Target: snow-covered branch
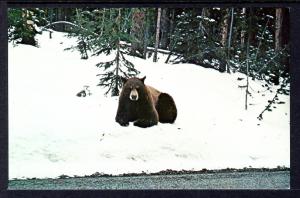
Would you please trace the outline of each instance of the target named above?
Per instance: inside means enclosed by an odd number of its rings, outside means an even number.
[[[53,22],[43,27],[42,30],[47,30],[47,28],[53,25],[60,24],[65,24],[73,26],[79,28],[88,32],[89,32],[95,36],[101,36],[97,34],[93,32],[92,32],[89,30],[83,27],[71,22],[67,21],[55,21],[57,22]]]
[[[265,108],[259,115],[257,118],[260,120],[264,119],[263,118],[263,116],[262,118],[263,114],[266,110],[270,110],[271,105],[276,102],[274,101],[278,99],[278,93],[283,89],[284,85],[284,83],[279,87],[281,88],[278,88],[275,95],[272,100],[270,100],[269,99],[268,104]]]
[[[42,27],[42,30],[48,30],[48,27],[50,27],[57,24],[65,24],[73,26],[89,32],[95,36],[100,36],[100,35],[94,32],[92,32],[85,28],[74,23],[67,21],[57,21],[52,23],[45,25],[47,26]],[[171,52],[167,50],[158,49],[158,53],[159,52],[163,54],[170,54]],[[131,47],[131,44],[129,43],[127,43],[123,41],[121,41],[120,44],[127,47]],[[147,47],[147,51],[149,51],[154,52],[154,48],[152,47]]]
[[[258,73],[263,69],[272,61],[280,54],[280,52],[284,51],[286,48],[287,47],[284,48],[279,52],[274,55],[267,63],[266,62],[262,68],[261,66],[261,69],[256,73]]]

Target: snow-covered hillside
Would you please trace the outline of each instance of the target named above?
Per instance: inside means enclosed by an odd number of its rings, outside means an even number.
[[[290,121],[289,96],[279,95],[279,100],[286,103],[276,105],[272,112],[265,112],[263,121],[259,121],[257,117],[267,104],[274,96],[277,87],[273,87],[270,92],[258,81],[250,81],[250,91],[253,95],[249,99],[249,109],[244,111],[245,90],[237,86],[246,84],[245,75],[238,73],[233,74],[221,73],[215,70],[203,68],[192,64],[164,64],[165,56],[161,55],[158,63],[133,57],[128,57],[141,72],[140,77],[147,76],[145,83],[172,95],[175,100],[178,110],[178,117],[174,124],[159,124],[153,127],[144,129],[136,127],[131,123],[129,127],[122,127],[114,121],[118,103],[118,97],[104,96],[105,90],[95,85],[100,81],[96,75],[103,72],[94,65],[101,61],[109,61],[112,57],[103,55],[85,60],[81,60],[79,52],[63,51],[76,40],[65,37],[63,33],[53,32],[53,38],[49,39],[49,34],[45,32],[41,35],[37,35],[40,48],[24,45],[19,45],[15,48],[10,42],[9,47],[9,178],[54,178],[62,175],[75,176],[89,175],[96,172],[109,174],[138,173],[143,171],[147,173],[169,169],[178,170],[192,170],[254,167],[264,167],[271,168],[279,166],[290,167]],[[92,95],[85,97],[77,97],[76,94],[88,85]],[[245,79],[238,81],[238,76]]]

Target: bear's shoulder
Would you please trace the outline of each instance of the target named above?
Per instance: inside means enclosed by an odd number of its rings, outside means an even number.
[[[151,86],[147,85],[146,86],[147,90],[151,97],[154,104],[157,104],[158,98],[161,93],[160,91]]]

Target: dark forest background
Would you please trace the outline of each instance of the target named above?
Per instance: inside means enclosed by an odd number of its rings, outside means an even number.
[[[108,54],[115,52],[115,59],[109,62],[99,62],[96,66],[104,68],[107,73],[99,74],[100,86],[108,87],[107,94],[111,91],[112,95],[118,95],[121,84],[121,76],[128,77],[138,74],[134,66],[124,55],[131,55],[146,59],[150,58],[156,63],[158,53],[169,55],[165,62],[170,64],[185,63],[192,63],[203,67],[215,69],[221,72],[241,72],[252,78],[266,81],[266,86],[273,84],[285,86],[290,80],[281,81],[280,78],[289,79],[289,8],[211,8],[90,8],[16,8],[8,10],[9,24],[9,41],[19,44],[27,44],[39,47],[35,35],[44,31],[49,32],[49,38],[51,39],[52,30],[64,32],[68,32],[68,36],[76,36],[78,45],[71,46],[68,50],[79,50],[82,59],[88,59],[90,54],[96,56],[102,53]]]

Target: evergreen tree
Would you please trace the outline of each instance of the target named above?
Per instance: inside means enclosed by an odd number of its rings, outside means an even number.
[[[70,35],[77,37],[77,45],[67,49],[75,49],[79,50],[83,59],[87,59],[87,51],[91,52],[92,56],[97,56],[103,53],[107,55],[112,53],[116,55],[113,60],[106,62],[100,62],[95,65],[103,70],[103,73],[96,75],[100,77],[100,81],[98,85],[108,89],[105,94],[111,93],[112,96],[117,96],[122,85],[121,77],[131,77],[136,75],[139,73],[131,62],[127,60],[125,55],[129,53],[126,43],[131,41],[130,33],[131,23],[130,17],[131,13],[131,9],[89,9],[77,10],[76,18],[74,18],[76,26],[74,26],[73,31]]]
[[[93,8],[73,9],[50,8],[46,9],[14,9],[10,8],[8,13],[9,23],[9,39],[21,43],[37,45],[34,37],[37,32],[36,27],[51,23],[59,26],[58,20],[64,20],[64,31],[69,31],[71,36],[76,36],[78,40],[75,46],[71,46],[70,49],[75,49],[80,51],[82,59],[87,59],[89,54],[96,56],[102,53],[116,55],[112,61],[97,64],[97,66],[104,69],[104,73],[99,75],[100,79],[99,85],[105,86],[116,96],[120,87],[120,76],[127,77],[132,76],[138,73],[126,58],[126,54],[130,53],[135,56],[146,57],[148,51],[154,52],[150,47],[159,47],[170,51],[166,62],[176,63],[183,62],[193,63],[202,66],[216,69],[222,72],[231,70],[244,73],[255,79],[263,79],[270,83],[279,84],[279,76],[288,76],[288,59],[289,53],[288,34],[289,28],[287,23],[289,10],[281,8],[254,8],[251,14],[249,8],[207,8],[161,9],[161,27],[157,28],[157,21],[158,17],[157,9],[152,8],[118,9],[97,9]],[[250,32],[248,21],[252,16],[252,27]],[[171,60],[171,55],[177,55],[175,59]],[[250,46],[246,45],[249,37]],[[249,53],[245,52],[247,47],[249,47]]]
[[[96,38],[96,43],[98,44],[94,49],[94,55],[98,55],[101,53],[110,54],[115,49],[115,58],[111,61],[98,63],[97,65],[99,68],[103,68],[105,73],[97,75],[100,77],[100,83],[97,85],[109,88],[106,92],[107,95],[110,91],[112,96],[118,96],[122,83],[121,77],[131,77],[137,75],[139,72],[135,69],[133,64],[127,60],[125,56],[128,52],[125,45],[121,45],[121,41],[126,41],[130,40],[130,38],[126,31],[129,25],[127,20],[128,20],[128,16],[122,16],[122,8],[117,9],[110,9],[110,20],[106,19],[105,23],[105,28],[103,29],[103,33],[101,37]],[[123,10],[123,15],[129,14],[127,10]]]
[[[44,10],[37,8],[28,9],[24,8],[9,8],[8,13],[8,35],[9,41],[15,41],[16,43],[25,44],[36,46],[38,45],[38,44],[34,37],[39,31],[36,29],[38,25],[42,25],[45,24],[46,19],[44,14]]]
[[[99,35],[93,32],[96,31],[93,27],[97,21],[95,20],[100,19],[96,16],[97,17],[92,17],[92,14],[96,15],[97,11],[91,12],[87,10],[81,9],[75,9],[76,13],[74,17],[73,16],[74,24],[77,26],[72,26],[71,29],[72,30],[69,34],[68,36],[71,37],[75,37],[77,38],[76,45],[65,49],[66,50],[74,49],[79,51],[81,55],[81,59],[88,59],[88,51],[90,51],[92,47],[90,45],[93,38],[93,36],[97,36]]]
[[[231,52],[235,54],[231,59],[231,62],[236,65],[239,65],[238,68],[239,71],[245,73],[247,69],[246,62],[249,61],[249,75],[254,78],[263,79],[270,83],[278,84],[280,75],[284,73],[286,67],[282,63],[280,60],[284,57],[288,56],[288,51],[287,46],[279,50],[275,50],[275,16],[275,9],[266,9],[260,8],[258,9],[253,9],[253,14],[248,16],[247,18],[251,17],[252,17],[252,28],[247,30],[248,36],[250,39],[250,47],[249,51],[248,60],[245,58],[241,58],[242,45],[240,44],[235,47],[236,51]],[[246,27],[250,26],[246,23]],[[252,35],[256,35],[253,39]],[[242,18],[245,20],[246,18]]]
[[[216,25],[217,21],[213,18],[205,15],[208,13],[205,9],[183,9],[177,13],[175,23],[174,31],[171,37],[171,42],[173,45],[173,50],[177,53],[181,54],[182,58],[181,62],[187,62],[197,64],[206,67],[214,68],[220,71],[225,71],[224,62],[225,53],[224,49],[218,41],[217,34],[209,34],[212,26]]]

